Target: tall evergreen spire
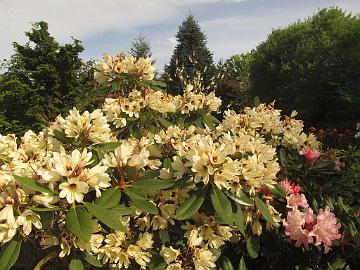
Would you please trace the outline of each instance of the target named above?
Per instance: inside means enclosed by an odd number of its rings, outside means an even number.
[[[211,79],[215,73],[215,67],[213,61],[212,54],[206,46],[206,36],[202,31],[197,21],[192,14],[189,14],[180,26],[176,36],[177,40],[177,44],[170,61],[169,65],[165,66],[165,76],[167,83],[169,93],[176,94],[182,93],[182,88],[181,81],[176,71],[177,68],[183,68],[183,72],[182,75],[187,79],[193,78],[196,74],[197,71],[200,72],[203,78],[203,84],[204,88],[209,87]]]

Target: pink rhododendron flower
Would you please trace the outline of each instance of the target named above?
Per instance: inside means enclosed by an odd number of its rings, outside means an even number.
[[[339,172],[344,165],[344,163],[341,163],[339,158],[337,157],[335,161],[335,168],[334,169]]]
[[[289,236],[291,239],[296,241],[295,246],[298,247],[302,245],[304,246],[306,250],[309,250],[309,244],[319,245],[323,244],[325,249],[325,254],[330,250],[332,245],[331,241],[341,238],[341,234],[339,231],[340,223],[338,223],[334,214],[330,212],[330,210],[327,206],[324,210],[320,208],[318,216],[314,216],[312,208],[307,208],[305,213],[297,209],[294,209],[287,214],[287,219],[282,222],[285,228],[285,234]]]
[[[309,165],[313,165],[315,161],[319,158],[320,154],[317,150],[312,150],[311,148],[307,147],[305,148],[299,152],[299,154],[304,156],[306,160],[306,161]]]
[[[284,180],[280,182],[283,186],[284,187],[287,194],[287,195],[292,194],[296,194],[300,193],[301,188],[300,188],[299,184],[294,185],[296,184],[291,182],[286,178]]]
[[[304,194],[300,194],[299,193],[295,194],[290,194],[290,195],[286,197],[287,201],[287,207],[291,209],[297,209],[299,206],[305,208],[309,207],[307,200]]]
[[[331,241],[337,239],[341,238],[341,234],[339,233],[339,229],[341,226],[341,224],[337,222],[337,220],[334,214],[330,212],[330,210],[327,206],[324,210],[322,209],[319,210],[319,214],[316,218],[316,223],[313,228],[309,235],[310,236],[314,236],[316,240],[315,245],[319,245],[323,244],[325,248],[325,254],[331,249]]]
[[[293,211],[288,212],[286,221],[282,221],[285,228],[285,234],[289,236],[291,239],[296,241],[295,246],[298,247],[302,245],[304,246],[306,250],[309,250],[309,243],[312,243],[313,239],[313,238],[308,236],[309,232],[305,228],[305,217],[304,219],[305,214],[302,212],[296,209],[292,210]]]

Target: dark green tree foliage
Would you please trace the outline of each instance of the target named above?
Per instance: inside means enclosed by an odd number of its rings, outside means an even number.
[[[3,75],[0,84],[0,133],[14,132],[20,134],[29,128],[38,131],[45,126],[56,117],[60,113],[66,114],[73,106],[81,105],[82,109],[91,108],[94,102],[95,84],[92,76],[93,68],[88,64],[84,64],[79,55],[84,49],[80,41],[74,39],[73,43],[61,45],[48,33],[48,24],[45,22],[39,22],[34,24],[30,31],[24,34],[30,39],[24,46],[14,42],[15,53],[5,65],[6,71]],[[99,100],[98,95],[95,99]]]
[[[217,96],[220,96],[223,102],[222,107],[223,110],[229,108],[237,111],[241,109],[245,106],[252,104],[252,101],[250,101],[248,92],[250,83],[249,76],[249,67],[253,58],[254,51],[252,51],[247,53],[235,55],[226,60],[222,63],[219,64],[219,70],[221,74],[221,79],[218,80],[216,92]]]
[[[176,72],[177,68],[184,68],[183,75],[185,79],[190,79],[194,77],[197,71],[202,73],[203,81],[203,85],[205,89],[211,85],[211,79],[214,77],[216,70],[215,66],[213,62],[212,54],[206,46],[206,37],[203,32],[202,32],[198,23],[195,19],[193,15],[188,15],[181,25],[176,36],[177,40],[177,44],[170,61],[169,65],[165,67],[165,78],[167,85],[168,92],[175,94],[182,93],[183,89],[180,78]]]
[[[321,9],[315,16],[304,21],[295,23],[284,29],[274,30],[269,36],[266,41],[259,45],[250,68],[250,75],[252,83],[251,89],[253,96],[259,96],[262,102],[270,102],[276,99],[276,107],[284,110],[288,114],[294,109],[299,111],[299,118],[304,119],[306,125],[310,125],[326,127],[352,127],[359,118],[360,112],[360,18],[344,12],[340,8]]]
[[[143,58],[151,57],[152,55],[150,42],[146,39],[146,37],[141,34],[139,34],[134,40],[132,43],[129,51],[132,56],[136,58],[145,57]]]

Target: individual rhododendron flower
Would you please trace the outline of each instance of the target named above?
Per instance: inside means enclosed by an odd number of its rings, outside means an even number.
[[[306,161],[309,165],[313,165],[318,158],[319,158],[320,154],[317,150],[307,147],[303,149],[299,152],[299,153],[305,157]]]
[[[335,161],[335,165],[334,167],[335,171],[340,172],[341,168],[345,166],[345,164],[341,162],[340,161],[339,157],[337,157]]]
[[[69,204],[70,203],[71,204],[75,202],[82,202],[84,197],[84,196],[88,191],[89,186],[86,182],[82,182],[76,178],[71,178],[66,182],[64,182],[59,185],[60,190],[59,197],[62,198],[66,198]]]
[[[194,265],[196,270],[208,270],[213,269],[216,265],[215,266],[216,257],[212,252],[205,248],[200,248],[202,249],[196,248],[194,253],[193,256]]]
[[[339,229],[341,225],[337,220],[334,214],[329,211],[331,210],[327,207],[324,209],[320,209],[318,215],[314,221],[314,225],[309,235],[315,237],[315,245],[319,245],[323,244],[325,249],[325,253],[331,249],[332,241],[340,238],[341,234],[339,233]]]
[[[21,227],[22,225],[22,229],[25,235],[29,235],[32,229],[32,226],[36,227],[37,229],[41,229],[42,227],[42,225],[40,221],[40,216],[33,212],[33,211],[27,209],[17,218],[17,222]]]
[[[169,264],[176,261],[177,257],[180,255],[180,251],[178,249],[174,249],[172,246],[168,247],[163,246],[160,252],[160,254],[164,259],[167,264]]]

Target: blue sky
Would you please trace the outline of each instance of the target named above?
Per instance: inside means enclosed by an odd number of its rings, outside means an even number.
[[[213,0],[69,0],[0,0],[0,59],[7,58],[13,53],[11,44],[14,40],[24,44],[26,40],[23,33],[31,28],[31,22],[46,20],[49,24],[50,33],[62,43],[70,41],[72,36],[83,41],[85,50],[81,57],[85,59],[100,59],[103,52],[115,53],[128,50],[132,40],[141,32],[151,42],[153,55],[160,71],[169,60],[173,49],[176,43],[175,37],[178,27],[189,12],[194,14],[207,37],[209,49],[213,52],[214,60],[225,59],[232,55],[249,51],[266,38],[272,29],[285,26],[299,19],[303,19],[315,13],[319,8],[337,6],[355,14],[360,13],[360,0]]]

